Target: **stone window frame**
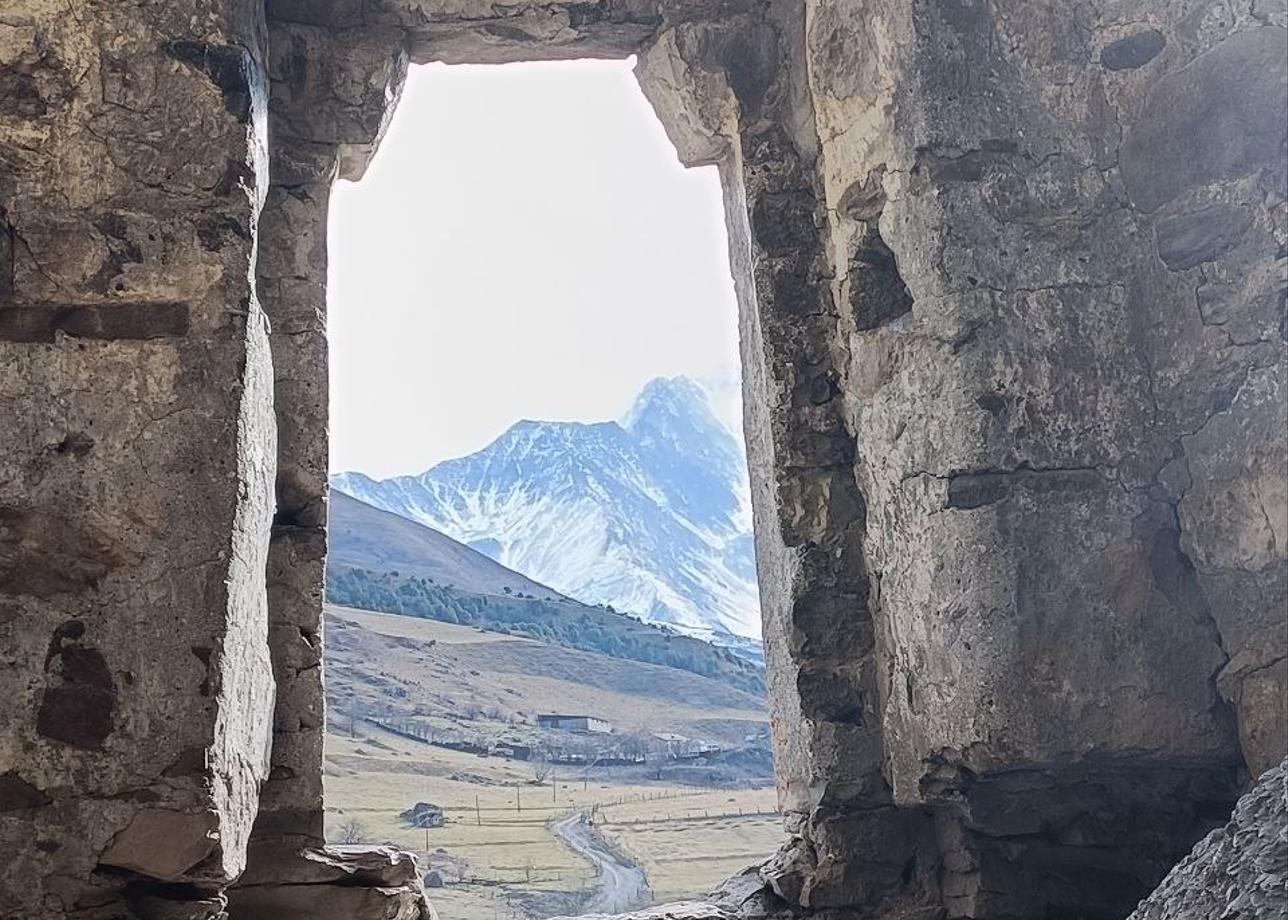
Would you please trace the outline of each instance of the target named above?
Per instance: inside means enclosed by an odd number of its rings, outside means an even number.
[[[326,234],[330,188],[337,178],[360,179],[389,124],[410,63],[493,64],[527,61],[636,57],[635,75],[685,166],[718,166],[739,319],[744,408],[777,783],[789,838],[800,838],[827,799],[889,808],[878,734],[846,732],[844,724],[857,706],[876,721],[875,668],[853,666],[875,654],[866,573],[859,544],[865,506],[853,476],[853,440],[847,436],[831,345],[837,333],[815,162],[817,145],[801,61],[804,22],[798,11],[676,5],[634,14],[587,3],[521,9],[513,15],[438,19],[413,4],[392,0],[377,14],[285,0],[268,4],[270,184],[258,226],[257,286],[271,329],[279,451],[277,501],[268,564],[270,646],[278,689],[270,776],[263,789],[242,885],[270,883],[281,855],[324,844],[322,770],[325,723],[322,606],[326,542],[327,448]],[[798,689],[821,680],[835,684],[842,712]]]

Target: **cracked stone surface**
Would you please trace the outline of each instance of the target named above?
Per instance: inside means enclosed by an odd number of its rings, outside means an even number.
[[[278,853],[275,859],[260,858],[229,894],[228,913],[230,920],[275,917],[306,917],[326,920],[438,920],[425,898],[420,871],[411,855],[389,847],[355,846],[330,846]]]
[[[254,256],[253,227],[265,186],[267,97],[262,77],[261,23],[250,4],[179,2],[140,8],[18,1],[0,11],[0,444],[0,692],[6,700],[0,729],[0,916],[114,918],[172,883],[214,893],[241,873],[261,782],[267,774],[273,683],[266,640],[265,566],[276,448],[271,406],[272,377],[264,317],[247,270]]]
[[[208,0],[129,5],[12,0],[0,15],[0,548],[0,853],[0,918],[424,917],[428,909],[405,854],[322,848],[322,584],[326,545],[326,207],[333,178],[360,176],[386,127],[408,64],[638,55],[637,75],[684,162],[720,165],[740,321],[746,419],[777,774],[786,832],[781,854],[710,902],[661,910],[659,918],[842,912],[850,918],[1122,918],[1205,833],[1224,822],[1241,790],[1285,756],[1288,688],[1288,161],[1288,11],[1281,0],[1099,0],[769,1]],[[1205,852],[1225,854],[1244,831],[1226,829]]]

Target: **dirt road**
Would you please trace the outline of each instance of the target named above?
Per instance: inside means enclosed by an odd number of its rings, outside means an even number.
[[[568,847],[594,864],[599,872],[597,887],[581,907],[581,913],[609,914],[626,912],[649,904],[653,898],[644,869],[610,847],[588,823],[585,812],[577,812],[554,823],[552,830]]]

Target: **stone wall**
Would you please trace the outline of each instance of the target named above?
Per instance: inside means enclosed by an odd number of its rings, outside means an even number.
[[[265,570],[275,438],[266,325],[252,279],[256,223],[267,171],[263,19],[254,4],[230,0],[152,6],[77,3],[9,2],[0,13],[0,495],[0,872],[0,916],[21,918],[122,916],[125,903],[141,917],[160,912],[173,893],[215,891],[240,874],[269,754],[269,711],[274,691],[266,640]]]
[[[940,900],[949,916],[1039,916],[1076,907],[1086,916],[1119,917],[1227,806],[1242,781],[1284,753],[1288,579],[1284,369],[1285,126],[1287,39],[1282,14],[1246,4],[1097,4],[958,2],[900,5],[830,0],[806,3],[807,66],[820,146],[818,168],[837,328],[831,344],[864,517],[861,542],[879,673],[879,713],[853,707],[853,722],[879,735],[885,776],[897,806],[934,815]],[[848,865],[866,862],[862,832],[841,835]],[[909,866],[925,866],[920,838],[903,843]],[[834,843],[806,832],[821,865]],[[1110,815],[1149,815],[1129,829]],[[889,835],[873,848],[890,859]]]
[[[323,850],[321,611],[326,485],[325,227],[330,182],[360,175],[387,123],[408,63],[639,55],[640,82],[685,162],[720,164],[741,324],[746,416],[777,770],[788,844],[760,874],[762,909],[883,917],[1122,917],[1229,808],[1243,784],[1284,755],[1288,581],[1285,217],[1286,12],[1260,0],[1069,4],[1007,0],[524,3],[302,0],[113,8],[22,0],[0,19],[0,373],[7,451],[0,459],[0,687],[13,702],[0,722],[0,851],[21,854],[0,870],[0,917],[217,916],[229,882],[231,916],[424,916],[415,876],[398,855]]]
[[[272,178],[260,223],[260,256],[257,266],[258,285],[271,326],[279,452],[276,505],[268,563],[269,634],[278,689],[270,776],[262,794],[255,840],[271,850],[323,843],[322,746],[325,723],[322,662],[322,583],[326,548],[327,444],[326,225],[330,187],[343,165],[348,178],[359,177],[405,76],[406,58],[395,35],[334,30],[269,19],[270,139]],[[260,860],[270,872],[274,858],[260,846]]]

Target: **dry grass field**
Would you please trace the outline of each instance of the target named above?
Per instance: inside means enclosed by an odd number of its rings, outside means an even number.
[[[728,875],[770,855],[782,841],[773,788],[714,790],[656,780],[639,767],[558,767],[538,785],[533,764],[437,747],[393,733],[360,716],[346,716],[343,704],[333,705],[325,768],[328,837],[339,840],[343,829],[360,829],[366,841],[392,843],[422,855],[422,863],[440,869],[447,885],[430,892],[443,920],[515,920],[577,911],[577,893],[595,885],[596,868],[562,844],[549,827],[553,820],[578,810],[594,810],[595,824],[610,842],[645,868],[658,901],[700,896]],[[736,738],[766,721],[761,700],[685,672],[624,661],[449,624],[339,608],[328,609],[328,688],[343,700],[382,704],[381,712],[405,712],[446,732],[483,737],[535,733],[535,712],[588,711],[614,722],[619,731],[684,733],[718,740]],[[421,801],[444,808],[445,826],[426,830],[412,827],[398,815]]]
[[[478,715],[489,714],[496,730],[530,725],[539,711],[591,712],[610,721],[624,733],[667,731],[728,743],[739,743],[744,735],[768,725],[764,699],[689,672],[596,654],[436,621],[328,606],[328,696],[347,695],[369,706],[386,706],[398,699],[451,727],[483,731]]]
[[[483,920],[522,916],[517,897],[528,892],[578,891],[594,884],[595,869],[561,844],[548,827],[552,818],[597,805],[597,824],[609,839],[644,866],[658,901],[701,895],[729,875],[771,854],[781,841],[781,824],[774,811],[773,789],[703,791],[692,788],[615,782],[611,775],[590,778],[554,776],[556,785],[533,785],[532,769],[518,762],[441,749],[399,737],[368,723],[357,729],[358,738],[329,735],[325,778],[328,833],[334,840],[344,826],[357,821],[369,842],[389,842],[423,855],[422,862],[438,849],[464,864],[464,882],[430,892],[444,920]],[[426,830],[409,827],[398,815],[421,800],[445,808],[445,826]]]
[[[744,790],[718,790],[666,801],[630,801],[600,809],[598,826],[611,841],[646,869],[656,900],[662,902],[689,898],[709,891],[720,882],[775,852],[784,840],[781,817],[777,813],[776,792],[771,788]]]

